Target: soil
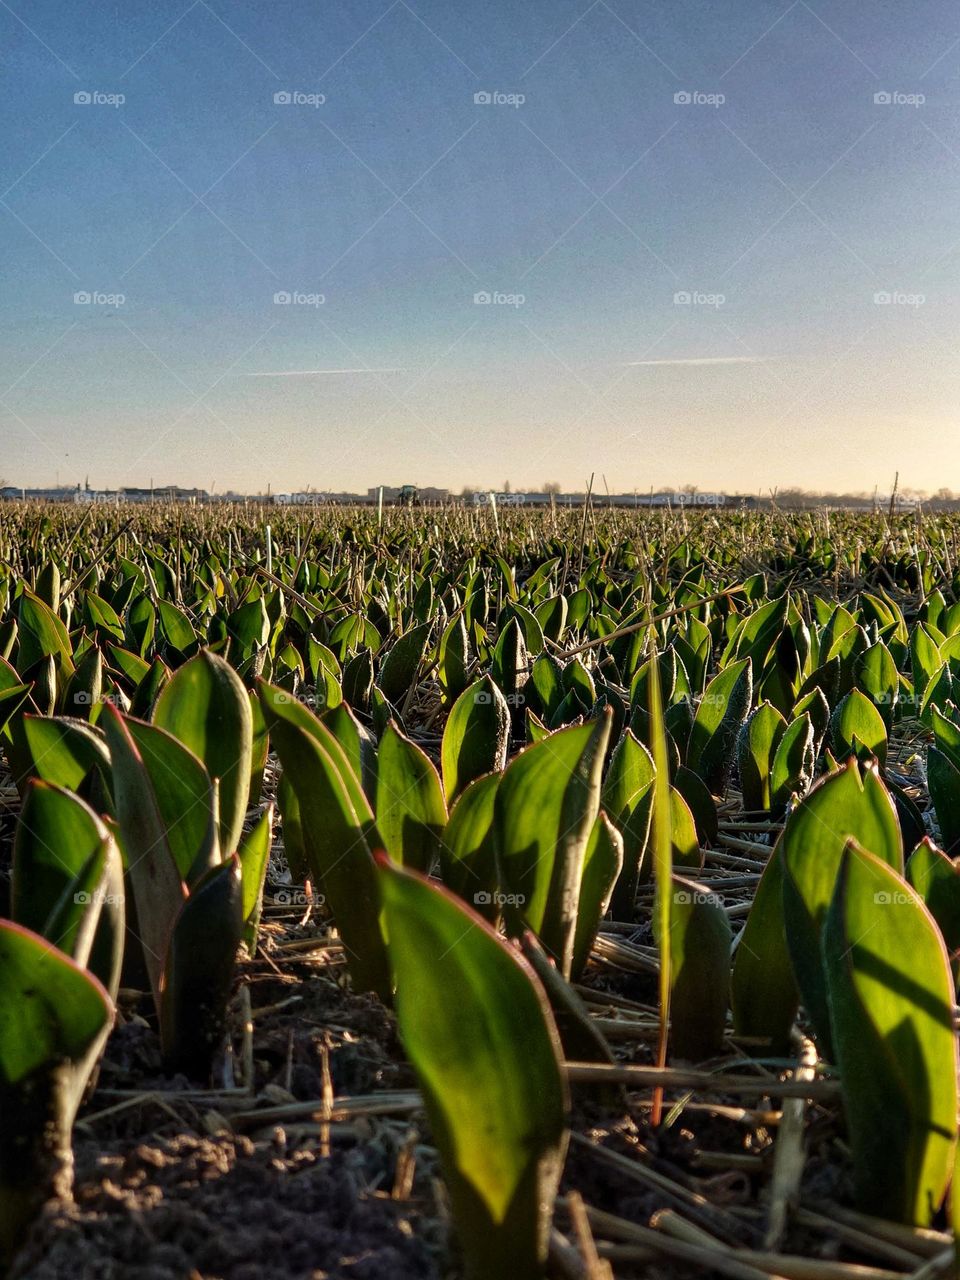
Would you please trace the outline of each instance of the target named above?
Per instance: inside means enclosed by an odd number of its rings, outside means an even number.
[[[255,1092],[240,1091],[234,1079],[242,1070],[243,1016],[238,999],[232,1009],[229,1053],[218,1062],[218,1088],[163,1072],[147,994],[122,992],[118,1019],[93,1092],[73,1131],[76,1171],[73,1200],[49,1203],[12,1270],[12,1280],[458,1280],[461,1275],[425,1117],[409,1099],[416,1083],[399,1044],[393,1015],[372,997],[355,997],[346,988],[345,969],[328,947],[307,953],[288,948],[330,942],[326,926],[285,909],[268,909],[257,958],[241,963],[237,986],[251,992]],[[756,1178],[736,1170],[701,1167],[702,1151],[763,1155],[770,1141],[757,1127],[702,1110],[653,1135],[645,1123],[645,1105],[625,1114],[622,1101],[575,1090],[571,1130],[589,1139],[594,1149],[572,1141],[560,1193],[576,1190],[587,1204],[643,1225],[672,1199],[597,1157],[597,1146],[644,1163],[707,1196],[713,1206],[749,1211],[770,1172],[761,1161]],[[635,1002],[654,999],[652,978],[598,967],[588,977],[593,989]],[[331,1089],[334,1099],[385,1100],[383,1114],[360,1115],[325,1126],[315,1118]],[[617,1278],[703,1275],[695,1268],[652,1260],[643,1264],[616,1261]],[[616,1051],[622,1061],[650,1061],[649,1045],[632,1043]],[[737,1232],[744,1246],[757,1245],[759,1229],[747,1217]],[[827,1168],[814,1155],[808,1166],[808,1180]],[[278,1107],[296,1114],[277,1117]]]
[[[373,997],[352,995],[335,937],[327,922],[301,904],[305,896],[287,883],[269,886],[257,955],[239,964],[227,1042],[209,1081],[165,1074],[149,994],[121,989],[117,1019],[93,1090],[74,1128],[75,1176],[73,1199],[49,1202],[11,1270],[12,1280],[426,1280],[461,1280],[435,1149],[391,1012]],[[674,1209],[736,1248],[761,1247],[776,1130],[763,1121],[770,1101],[711,1095],[711,1104],[675,1092],[667,1098],[668,1123],[655,1132],[648,1126],[650,1091],[629,1094],[574,1089],[570,1144],[560,1194],[578,1193],[587,1205],[646,1228],[659,1211]],[[808,1206],[853,1204],[837,1107],[808,1109],[801,1201]],[[584,980],[605,1019],[655,1014],[655,976],[595,955]],[[793,1221],[780,1249],[807,1257],[884,1264],[883,1254],[849,1250],[831,1230]],[[663,1257],[623,1258],[623,1241],[613,1238],[616,1280],[679,1280],[718,1273]],[[611,1041],[618,1062],[651,1063],[652,1039],[626,1036]],[[724,1065],[750,1072],[741,1049],[728,1042]],[[9,858],[10,816],[0,820],[0,864]],[[554,1225],[572,1240],[571,1220],[561,1207]],[[649,929],[638,926],[625,940],[649,945]],[[581,1280],[584,1272],[558,1266],[550,1276]],[[670,1180],[667,1190],[651,1182],[647,1169]],[[270,873],[286,874],[281,857]],[[704,1216],[690,1206],[700,1196]]]
[[[17,1280],[135,1280],[377,1280],[381,1277],[443,1279],[443,1259],[449,1256],[448,1230],[435,1197],[433,1153],[419,1153],[412,1188],[402,1199],[392,1196],[399,1160],[409,1144],[411,1124],[408,1118],[362,1117],[350,1125],[331,1125],[327,1146],[316,1123],[285,1128],[274,1122],[236,1133],[226,1118],[237,1106],[237,1097],[198,1090],[197,1083],[162,1074],[157,1033],[142,1013],[149,1000],[124,1001],[93,1095],[74,1126],[75,1180],[73,1203],[52,1202],[36,1225],[11,1274]],[[335,1097],[412,1087],[411,1072],[402,1062],[392,1017],[374,1000],[346,995],[335,980],[307,962],[287,966],[279,976],[260,962],[250,962],[240,972],[252,995],[257,1095],[262,1106],[321,1099],[326,1054]],[[296,1002],[258,1019],[256,1011],[289,1000],[295,991]]]

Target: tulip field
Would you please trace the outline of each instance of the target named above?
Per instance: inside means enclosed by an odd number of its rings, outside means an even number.
[[[254,505],[67,506],[12,502],[0,505],[0,1277],[124,1280],[520,1280],[722,1276],[743,1280],[933,1280],[959,1274],[958,987],[960,969],[960,517],[927,512],[570,509],[273,507]]]

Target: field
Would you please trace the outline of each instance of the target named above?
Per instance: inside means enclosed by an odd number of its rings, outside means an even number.
[[[955,1275],[960,934],[960,516],[812,512],[423,509],[62,506],[7,503],[0,518],[0,1275],[156,1280],[510,1280],[712,1276],[798,1280],[928,1280]]]

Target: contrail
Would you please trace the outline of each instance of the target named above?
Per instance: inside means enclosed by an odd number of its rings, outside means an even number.
[[[247,373],[247,377],[275,378],[288,377],[315,377],[331,375],[370,374],[396,373],[409,371],[401,367],[376,368],[358,367],[356,368],[337,368],[302,370],[267,371]]]

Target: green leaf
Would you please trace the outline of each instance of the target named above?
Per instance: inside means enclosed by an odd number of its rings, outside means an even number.
[[[261,703],[271,739],[296,794],[306,855],[313,875],[321,886],[341,935],[355,990],[372,990],[388,1001],[390,997],[389,967],[379,919],[378,881],[371,851],[382,845],[368,802],[346,756],[336,739],[307,708],[289,698],[284,692],[262,682],[259,687]]]
[[[242,837],[238,853],[242,882],[242,897],[243,941],[250,955],[255,955],[262,905],[264,884],[268,868],[273,836],[273,806],[269,805],[252,829]]]
[[[464,690],[468,685],[469,651],[469,641],[462,611],[458,611],[444,630],[439,644],[438,657],[438,675],[448,701],[453,702]]]
[[[608,910],[614,887],[623,865],[623,843],[619,831],[601,810],[593,825],[585,852],[575,930],[571,978],[578,981],[586,965],[601,921]]]
[[[113,1019],[113,1004],[99,983],[46,940],[20,925],[0,920],[0,1266],[7,1268],[45,1202],[68,1189],[71,1169],[70,1131],[83,1091],[101,1053]]]
[[[960,725],[956,720],[957,709],[951,702],[948,706],[949,715],[937,708],[931,708],[931,726],[933,730],[936,746],[943,754],[947,756],[956,767],[960,770]]]
[[[20,597],[17,613],[19,629],[18,668],[23,674],[51,655],[55,660],[58,673],[65,678],[73,672],[72,647],[64,624],[45,602],[25,588]]]
[[[562,681],[562,669],[558,661],[549,653],[543,653],[538,656],[533,664],[531,675],[531,682],[544,717],[548,720],[552,719],[563,701],[566,692]]]
[[[203,650],[176,672],[159,694],[152,721],[170,733],[192,751],[204,764],[211,778],[219,781],[219,843],[225,855],[235,851],[239,843],[248,801],[251,774],[253,723],[247,693],[238,676],[224,660],[207,650]]]
[[[812,1022],[824,1058],[831,1056],[826,980],[820,953],[820,934],[847,841],[852,839],[893,867],[899,875],[903,868],[903,845],[895,806],[875,767],[867,765],[862,776],[854,760],[816,785],[787,819],[781,841],[784,870],[783,905],[787,942],[801,997]]]
[[[231,653],[236,652],[236,658],[240,660],[247,659],[267,646],[270,637],[271,625],[263,598],[259,597],[245,603],[228,616],[227,627],[231,642]],[[161,600],[160,607],[166,628],[166,619]]]
[[[911,636],[910,649],[914,688],[918,699],[941,667],[938,643],[933,639],[927,626],[919,623]]]
[[[476,780],[468,785],[454,805],[443,834],[441,850],[441,877],[445,886],[470,905],[489,922],[495,923],[500,914],[495,837],[493,829],[495,798],[500,779],[498,774],[490,774]]]
[[[189,655],[197,646],[197,637],[189,618],[178,608],[168,600],[160,598],[157,606],[163,633],[170,648],[183,655]]]
[[[858,660],[855,669],[857,682],[880,713],[888,730],[892,726],[894,710],[899,698],[900,680],[895,661],[887,645],[880,641],[866,650]]]
[[[299,883],[309,878],[310,870],[303,834],[299,803],[289,775],[281,773],[277,787],[277,804],[281,819],[284,855],[293,881]]]
[[[930,797],[935,811],[941,835],[941,842],[948,853],[952,855],[960,851],[960,769],[950,756],[936,747],[930,746],[927,753],[927,779]]]
[[[448,1189],[468,1280],[510,1276],[514,1280],[541,1280],[546,1257],[549,1220],[563,1162],[567,1100],[556,1028],[543,991],[527,964],[454,897],[415,874],[380,859],[384,910],[397,989],[397,1017],[405,1050],[417,1074]]]
[[[795,720],[805,714],[809,715],[813,730],[813,747],[815,757],[819,752],[820,745],[829,726],[830,714],[830,707],[825,694],[821,688],[813,688],[803,697],[798,699],[794,707],[793,714]]]
[[[181,879],[189,884],[222,860],[217,827],[217,792],[206,769],[198,757],[174,736],[157,726],[127,717],[126,726],[137,748],[150,781],[169,847]]]
[[[510,618],[498,637],[491,663],[491,676],[506,698],[509,706],[517,708],[522,705],[521,691],[528,679],[529,656],[523,632],[516,616]]]
[[[926,837],[915,849],[907,861],[905,874],[908,881],[921,897],[939,927],[951,959],[960,951],[960,868]]]
[[[851,1141],[857,1197],[861,1208],[879,1216],[927,1227],[943,1201],[954,1164],[957,1127],[957,1043],[953,1025],[953,984],[942,939],[931,915],[903,879],[887,864],[850,842],[843,851],[832,902],[823,927],[822,944],[832,1031],[843,1088],[845,1110]]]
[[[23,730],[32,757],[34,773],[46,782],[75,791],[79,790],[86,779],[96,768],[109,779],[111,766],[110,754],[102,731],[81,721],[62,717],[40,717],[24,715]]]
[[[30,684],[15,684],[8,688],[0,690],[0,732],[4,729],[10,720],[28,703],[30,696]]]
[[[933,709],[943,709],[948,702],[955,700],[956,683],[947,664],[943,664],[931,677],[923,691],[919,714],[920,721],[928,727],[932,726]]]
[[[568,604],[566,598],[561,595],[556,595],[542,602],[535,610],[535,615],[542,628],[544,636],[556,643],[560,642],[566,626],[568,611]]]
[[[369,648],[364,648],[344,665],[341,681],[342,697],[349,706],[360,711],[366,711],[369,705],[374,683],[373,655]]]
[[[853,754],[864,764],[870,757],[876,757],[882,766],[885,762],[887,747],[887,732],[882,716],[870,700],[858,689],[854,689],[838,703],[831,720],[831,737],[837,758],[842,760]]]
[[[474,779],[487,773],[503,769],[509,744],[510,716],[506,700],[488,674],[467,688],[453,706],[444,729],[441,747],[441,759],[444,794],[448,804]]]
[[[670,917],[671,1047],[673,1056],[699,1062],[720,1052],[723,1045],[727,1010],[729,1006],[731,929],[727,915],[717,897],[697,882],[674,875]]]
[[[689,868],[701,869],[703,861],[694,815],[682,793],[676,787],[670,786],[670,801],[672,852],[673,863]]]
[[[391,722],[379,744],[376,802],[376,822],[387,851],[401,864],[426,873],[430,871],[440,854],[442,832],[447,820],[447,811],[438,774],[430,758]]]
[[[385,698],[391,702],[399,702],[405,698],[418,672],[424,653],[432,624],[428,622],[415,626],[401,636],[382,662],[377,682]]]
[[[628,728],[613,752],[602,790],[602,806],[621,834],[623,847],[623,867],[613,893],[613,908],[616,919],[632,920],[637,890],[649,835],[653,797],[654,765],[649,753]]]
[[[783,864],[781,842],[775,848],[761,876],[745,926],[737,945],[731,983],[731,997],[735,1030],[741,1036],[768,1040],[772,1055],[785,1056],[790,1048],[790,1034],[799,1005],[799,995],[785,933],[783,902]]]
[[[121,843],[134,896],[139,935],[156,1007],[160,1008],[162,985],[162,968],[174,922],[187,893],[169,846],[166,829],[146,766],[124,718],[108,703],[104,713],[106,735],[111,751],[115,799]]]
[[[337,707],[324,711],[319,717],[321,722],[334,736],[346,755],[353,771],[360,780],[365,794],[373,805],[376,797],[378,762],[376,742],[369,730],[360,723],[347,704],[341,702]]]
[[[35,779],[29,782],[14,841],[11,910],[12,919],[39,933],[94,974],[114,996],[117,990],[124,939],[123,875],[121,861],[111,834],[93,810],[74,794]]]
[[[37,1071],[65,1058],[78,1065],[87,1059],[93,1046],[101,1046],[113,1017],[112,1003],[100,983],[37,933],[19,924],[0,920],[0,1078],[7,1083],[18,1083]],[[74,1111],[85,1080],[73,1093]]]
[[[728,666],[711,680],[698,706],[689,741],[687,765],[701,776],[714,793],[723,789],[735,751],[737,736],[750,708],[752,693],[751,659],[745,658]]]
[[[770,781],[771,797],[771,813],[779,817],[783,812],[792,794],[802,795],[812,783],[815,763],[814,731],[809,714],[805,712],[788,725],[777,747],[772,765]]]
[[[504,889],[519,900],[516,907],[506,913],[507,924],[515,933],[523,926],[531,928],[553,956],[564,978],[570,975],[583,864],[590,833],[597,816],[600,793],[600,778],[610,725],[609,711],[601,720],[557,731],[544,741],[525,748],[504,772],[496,797],[495,826],[499,862]]]
[[[786,728],[786,722],[778,710],[771,704],[764,702],[753,711],[744,724],[738,739],[738,767],[744,810],[755,813],[768,811],[771,804],[771,773],[773,757]]]
[[[243,892],[239,858],[233,854],[227,861],[210,869],[195,886],[174,924],[164,965],[164,987],[159,1011],[162,1050],[167,1069],[183,1071],[199,1079],[208,1074],[212,1057],[222,1038],[235,967],[236,952],[243,933]]]

